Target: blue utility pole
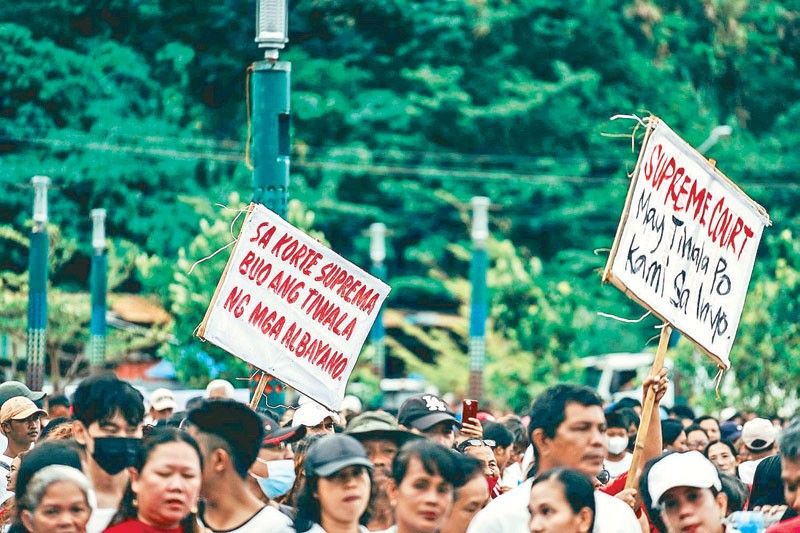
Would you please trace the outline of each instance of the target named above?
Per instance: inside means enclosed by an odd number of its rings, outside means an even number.
[[[91,367],[96,368],[102,367],[105,359],[105,352],[107,328],[106,321],[107,273],[107,261],[105,235],[105,229],[106,209],[92,209],[91,216],[93,224],[92,237],[93,254],[91,260],[91,272],[90,279],[91,301],[90,344],[89,358]]]
[[[41,390],[44,379],[44,363],[46,348],[47,316],[47,289],[49,245],[47,229],[48,214],[47,209],[47,189],[50,183],[50,178],[45,176],[34,176],[31,181],[34,189],[33,216],[33,227],[30,240],[28,323],[26,345],[27,368],[26,381],[29,388],[33,390]]]
[[[387,269],[385,263],[386,252],[385,245],[386,226],[382,223],[372,223],[369,228],[370,240],[370,257],[372,264],[371,270],[373,275],[378,278],[385,281],[387,274]],[[383,320],[383,307],[382,305],[370,332],[370,339],[374,349],[374,366],[376,374],[379,380],[385,377],[385,332]]]
[[[485,328],[488,312],[486,275],[488,267],[488,256],[486,248],[489,235],[488,228],[488,208],[491,201],[486,197],[473,197],[471,201],[473,212],[471,234],[473,248],[470,272],[470,279],[472,288],[469,333],[469,386],[468,393],[470,398],[479,399],[483,397],[483,372],[485,365],[486,342],[485,337]]]

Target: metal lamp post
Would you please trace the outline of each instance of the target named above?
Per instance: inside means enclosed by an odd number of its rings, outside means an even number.
[[[386,226],[382,223],[372,223],[369,228],[370,242],[370,257],[372,264],[372,272],[378,279],[385,279],[387,272],[385,264],[386,251],[385,244]],[[377,377],[381,379],[385,377],[385,331],[383,321],[383,309],[381,307],[370,332],[370,337],[374,350],[374,366]]]
[[[33,390],[41,390],[44,378],[44,363],[46,347],[47,313],[47,290],[49,245],[46,225],[48,220],[47,189],[50,184],[50,178],[45,176],[34,176],[31,180],[34,190],[33,215],[33,227],[30,240],[28,326],[27,331],[26,348],[27,364],[26,381],[29,388]]]
[[[288,17],[287,0],[258,0],[257,5],[255,42],[265,50],[265,60],[253,63],[251,83],[253,136],[252,140],[253,168],[253,201],[262,204],[282,217],[286,218],[289,180],[290,152],[290,78],[291,66],[289,62],[278,61],[279,50],[283,49],[288,41]],[[268,405],[282,405],[284,396],[284,384],[262,372],[253,372],[250,382],[251,406],[258,409],[265,392]]]
[[[471,235],[473,245],[473,249],[470,272],[470,277],[472,290],[469,331],[469,398],[481,399],[483,391],[483,372],[485,364],[486,343],[485,338],[485,327],[488,311],[486,278],[488,265],[488,254],[486,248],[489,235],[488,228],[488,209],[491,201],[486,197],[473,197],[471,201],[473,212]]]
[[[93,253],[91,261],[91,274],[90,278],[91,300],[90,345],[89,361],[92,367],[97,368],[102,367],[105,357],[106,333],[106,304],[107,282],[107,261],[105,237],[105,229],[106,209],[92,209],[91,214],[93,224],[92,237],[92,243]]]

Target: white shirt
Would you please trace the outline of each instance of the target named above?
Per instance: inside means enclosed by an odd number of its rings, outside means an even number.
[[[11,464],[14,459],[4,454],[0,456],[0,463],[2,463],[2,466],[0,466],[0,500],[4,500],[7,499],[7,475],[10,471]]]
[[[93,508],[89,521],[86,528],[86,533],[102,533],[109,525],[114,516],[118,510],[117,508]]]
[[[281,512],[276,508],[268,504],[244,523],[235,529],[225,530],[225,533],[295,533],[292,520]],[[209,527],[206,525],[211,532],[217,531]]]
[[[611,479],[615,479],[628,471],[632,462],[632,454],[627,451],[622,460],[614,462],[607,458],[604,462],[604,468],[609,472]]]
[[[524,481],[520,464],[515,462],[506,467],[503,472],[500,485],[504,487],[515,488]]]
[[[306,533],[327,533],[325,529],[321,527],[321,525],[315,523]],[[362,524],[359,528],[359,533],[370,533],[368,529],[364,526]],[[390,530],[386,530],[386,532],[380,532],[385,533]]]
[[[738,467],[738,475],[741,481],[748,485],[752,485],[754,480],[754,476],[758,465],[766,458],[761,458],[761,459],[749,461],[742,462]]]
[[[517,487],[493,500],[474,517],[468,528],[467,533],[529,533],[529,526],[530,516],[528,510],[532,478]],[[595,491],[595,509],[594,533],[641,533],[641,527],[635,515],[629,506],[622,501],[599,491]]]

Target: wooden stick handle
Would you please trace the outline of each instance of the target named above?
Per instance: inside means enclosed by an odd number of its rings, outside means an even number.
[[[260,374],[259,380],[250,402],[251,409],[256,410],[269,380],[269,376],[262,371]]]
[[[655,404],[655,392],[653,387],[649,387],[644,400],[642,414],[635,444],[631,465],[628,472],[625,488],[636,488],[638,484],[638,475],[641,465],[642,455],[649,431],[650,422]],[[673,328],[665,322],[662,327],[657,350],[649,376],[656,376],[660,372],[664,365],[665,356],[668,346],[669,339]]]

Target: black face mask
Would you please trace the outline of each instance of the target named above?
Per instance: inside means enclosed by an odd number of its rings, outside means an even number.
[[[118,437],[100,437],[94,439],[94,451],[91,456],[103,470],[111,475],[116,475],[127,467],[136,465],[141,446],[141,439],[136,438]]]

